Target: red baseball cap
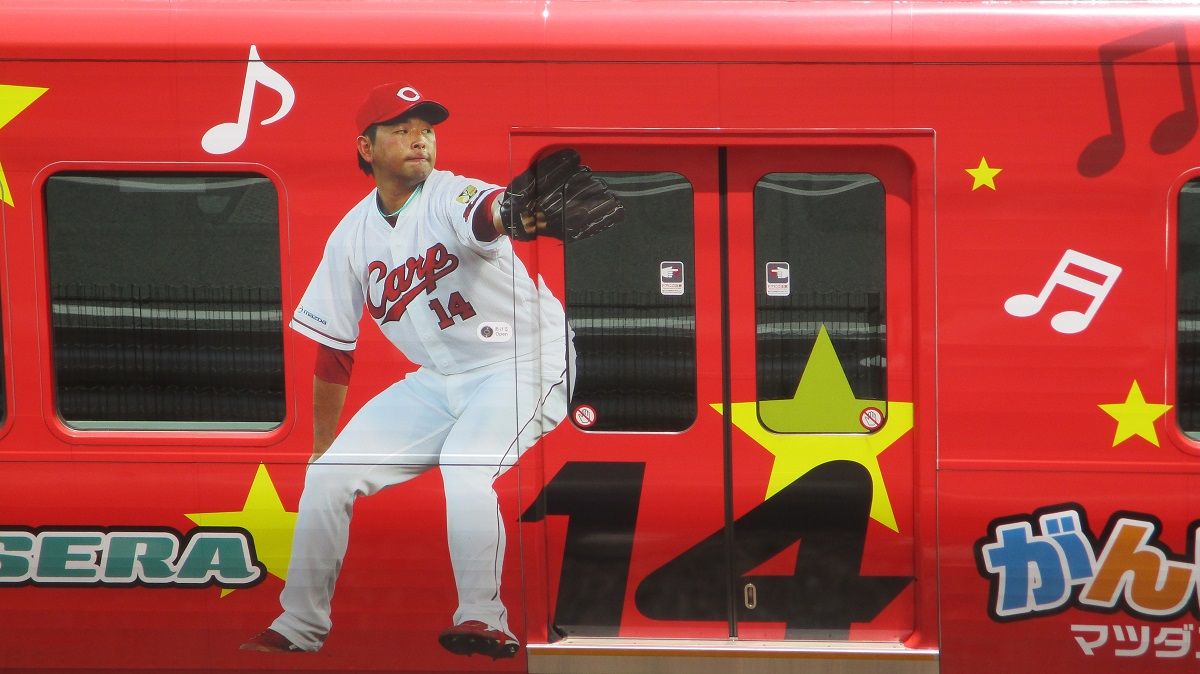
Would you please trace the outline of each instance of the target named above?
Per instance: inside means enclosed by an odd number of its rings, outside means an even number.
[[[360,133],[371,125],[388,121],[406,115],[416,115],[433,125],[446,121],[450,112],[441,104],[425,98],[412,86],[402,82],[394,82],[375,87],[369,94],[357,113],[356,122]]]

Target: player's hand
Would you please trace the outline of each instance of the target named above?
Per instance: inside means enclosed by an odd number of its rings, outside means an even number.
[[[548,223],[544,211],[537,211],[532,214],[527,211],[521,214],[521,228],[524,230],[525,236],[521,236],[513,237],[519,240],[526,240],[534,238],[540,234],[545,233]]]

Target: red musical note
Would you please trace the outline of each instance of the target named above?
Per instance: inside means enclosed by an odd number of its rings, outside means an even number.
[[[1176,65],[1182,99],[1182,109],[1169,114],[1158,123],[1151,136],[1151,147],[1157,154],[1168,154],[1182,149],[1194,136],[1197,130],[1197,107],[1188,58],[1185,27],[1180,22],[1154,28],[1102,45],[1099,51],[1100,63],[1111,133],[1095,138],[1081,153],[1076,167],[1084,177],[1097,177],[1113,169],[1121,159],[1125,148],[1125,135],[1115,71],[1115,62],[1157,47],[1170,44],[1175,46]]]

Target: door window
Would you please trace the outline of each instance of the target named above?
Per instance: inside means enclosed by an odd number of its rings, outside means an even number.
[[[859,173],[770,173],[758,181],[754,189],[754,227],[755,235],[758,413],[765,428],[778,433],[870,432],[879,428],[887,415],[884,188],[875,176]],[[846,378],[830,368],[806,368],[811,353],[835,353]],[[838,400],[875,401],[865,409],[838,409]],[[796,405],[812,410],[813,414],[795,415]],[[847,381],[851,390],[840,396],[830,388],[844,389]]]
[[[591,411],[572,416],[575,425],[591,430],[618,431],[680,431],[692,425],[697,411],[696,380],[695,262],[692,185],[679,173],[599,173],[595,174],[607,183],[625,206],[626,217],[617,236],[598,236],[571,243],[564,248],[567,317],[575,335],[577,373],[572,399],[573,408]]]

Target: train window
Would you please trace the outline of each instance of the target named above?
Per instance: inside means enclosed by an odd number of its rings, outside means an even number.
[[[1176,410],[1178,423],[1182,431],[1194,438],[1200,439],[1200,180],[1194,180],[1181,187],[1178,204],[1177,243],[1177,263]]]
[[[757,336],[756,341],[758,412],[765,428],[782,433],[823,432],[868,432],[879,427],[887,416],[884,188],[873,175],[856,173],[771,173],[759,180],[754,189]],[[799,416],[791,405],[771,405],[773,401],[801,398],[819,408],[820,414]],[[843,372],[822,364],[834,362],[833,358],[812,361],[816,367],[805,369],[816,349],[827,350],[831,345]],[[837,405],[851,397],[844,389],[848,383],[855,404]],[[802,376],[809,385],[800,388]]]
[[[695,306],[694,284],[686,281],[694,272],[693,189],[687,179],[676,173],[598,173],[624,203],[627,218],[620,237],[599,236],[571,243],[565,247],[566,313],[575,334],[577,373],[571,404],[577,409],[587,405],[594,413],[591,417],[572,415],[578,425],[583,418],[588,430],[623,431],[681,431],[693,424],[697,411]]]
[[[280,425],[284,412],[278,192],[268,178],[250,174],[65,173],[51,176],[45,186],[46,218],[55,388],[58,413],[66,425],[79,429],[266,430]]]

